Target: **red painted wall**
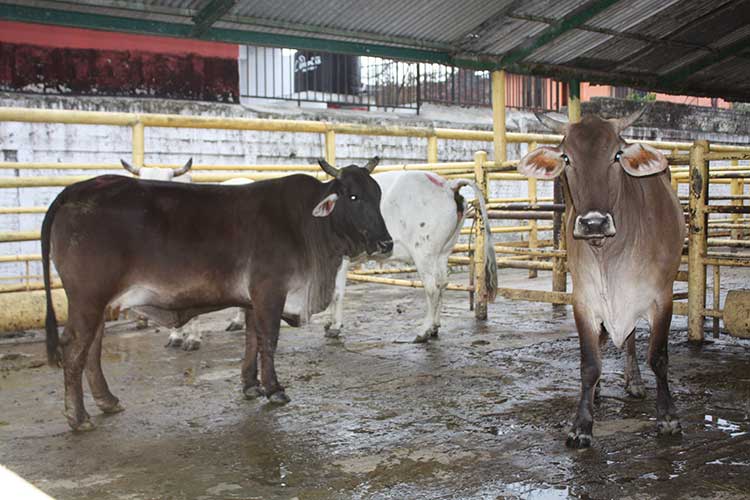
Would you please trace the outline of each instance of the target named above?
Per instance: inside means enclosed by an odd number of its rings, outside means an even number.
[[[0,21],[0,89],[46,93],[134,96],[145,96],[213,101],[239,102],[239,87],[237,58],[239,49],[236,45],[202,41],[128,34],[31,24]]]

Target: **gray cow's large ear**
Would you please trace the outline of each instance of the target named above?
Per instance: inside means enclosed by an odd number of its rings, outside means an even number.
[[[368,171],[368,172],[372,173],[375,168],[378,164],[380,160],[379,156],[375,156],[367,162],[368,163],[364,166]]]
[[[547,147],[538,147],[524,156],[519,162],[517,166],[518,172],[527,177],[543,179],[551,179],[558,176],[563,171],[565,164],[562,156],[562,152],[559,148]]]
[[[668,166],[668,162],[665,156],[658,150],[646,144],[634,143],[622,149],[619,155],[619,162],[623,169],[631,176],[640,177],[655,174],[665,170]]]

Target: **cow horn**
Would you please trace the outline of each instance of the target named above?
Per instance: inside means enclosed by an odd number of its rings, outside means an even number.
[[[550,117],[543,113],[535,112],[535,115],[540,122],[549,129],[560,134],[564,134],[566,130],[568,123],[563,121],[560,121]]]
[[[366,168],[371,174],[375,168],[378,164],[380,160],[379,156],[375,156],[367,162],[367,164],[363,167]]]
[[[180,176],[185,174],[191,169],[193,160],[191,157],[181,168],[175,169],[174,170],[173,176],[176,177]]]
[[[644,106],[638,110],[622,118],[616,119],[610,119],[610,121],[614,126],[618,134],[620,133],[635,123],[645,112],[650,106]]]
[[[325,173],[337,179],[340,175],[340,170],[335,167],[331,165],[324,159],[318,159],[318,163]]]
[[[121,159],[121,163],[124,168],[131,173],[136,176],[139,176],[139,172],[141,168],[132,166],[132,165],[123,159]]]

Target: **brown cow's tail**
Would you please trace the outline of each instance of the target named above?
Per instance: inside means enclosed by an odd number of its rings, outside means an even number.
[[[475,182],[465,179],[458,179],[450,182],[450,186],[456,194],[462,187],[467,186],[473,189],[480,206],[480,214],[483,220],[486,230],[485,247],[485,259],[484,263],[485,271],[485,283],[488,294],[489,301],[494,302],[497,292],[498,281],[496,256],[488,217],[483,193],[479,188]]]
[[[46,298],[46,318],[45,323],[48,363],[52,366],[61,366],[62,358],[59,346],[59,337],[57,320],[54,309],[51,290],[50,267],[50,248],[51,228],[55,215],[61,204],[61,200],[62,196],[60,195],[53,201],[48,210],[43,221],[41,233],[41,244],[44,286]]]

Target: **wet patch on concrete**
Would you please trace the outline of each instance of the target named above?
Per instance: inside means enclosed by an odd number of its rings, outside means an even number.
[[[655,378],[644,362],[648,332],[639,329],[637,342],[647,399],[630,399],[623,390],[623,354],[610,344],[605,350],[601,397],[595,409],[594,448],[582,451],[566,450],[564,441],[574,413],[579,389],[578,344],[571,312],[550,306],[499,300],[490,307],[490,321],[476,322],[463,294],[448,294],[439,338],[425,345],[395,343],[415,330],[421,322],[424,300],[421,291],[369,285],[352,285],[348,291],[342,339],[324,339],[322,315],[302,330],[283,327],[277,357],[278,374],[293,401],[281,407],[244,399],[240,393],[239,367],[243,350],[243,335],[223,331],[231,314],[222,312],[200,318],[205,340],[199,351],[189,352],[163,348],[167,331],[135,330],[130,322],[110,325],[104,344],[104,369],[113,390],[127,411],[110,417],[100,414],[89,396],[85,402],[97,429],[85,434],[71,434],[62,415],[62,372],[44,365],[44,345],[32,342],[0,344],[0,462],[52,495],[59,498],[335,499],[340,498],[672,498],[676,496],[738,498],[750,495],[750,342],[723,337],[700,347],[690,346],[679,318],[670,338],[670,382],[684,429],[682,437],[657,439],[655,419]]]

